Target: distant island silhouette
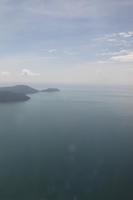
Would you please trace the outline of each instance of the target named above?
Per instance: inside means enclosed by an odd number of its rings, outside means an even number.
[[[33,94],[39,92],[39,90],[33,88],[26,85],[14,85],[16,86],[4,87],[0,87],[0,92],[3,91],[8,91],[16,93],[29,94]]]
[[[61,91],[57,88],[48,88],[40,91],[31,87],[30,87],[26,85],[17,85],[13,86],[5,87],[0,87],[0,102],[20,102],[29,100],[30,98],[30,97],[26,95],[30,94],[34,94],[40,92],[57,92]]]
[[[41,91],[42,92],[57,92],[61,91],[57,88],[48,88]]]

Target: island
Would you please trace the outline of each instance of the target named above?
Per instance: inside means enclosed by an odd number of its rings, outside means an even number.
[[[3,91],[7,91],[15,93],[19,93],[27,95],[28,94],[33,94],[39,92],[38,90],[33,88],[26,85],[14,85],[16,86],[4,87],[0,87],[0,92]]]
[[[16,93],[9,91],[0,91],[0,102],[2,103],[15,102],[19,102],[26,101],[30,99],[30,97],[22,93]]]
[[[48,88],[41,91],[42,92],[59,92],[61,91],[57,88]]]
[[[6,102],[4,103],[9,102],[15,102],[26,101],[30,99],[30,97],[26,95],[36,94],[34,93],[43,92],[47,92],[51,93],[53,92],[57,92],[61,91],[57,88],[49,88],[42,90],[38,90],[26,85],[14,85],[16,86],[0,87],[0,103],[3,102],[1,103]]]

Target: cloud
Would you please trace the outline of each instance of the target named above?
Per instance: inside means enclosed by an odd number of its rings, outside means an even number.
[[[119,63],[117,62],[123,63],[121,62],[126,63],[132,63],[133,61],[133,52],[132,50],[128,50],[124,49],[119,51],[113,52],[107,52],[100,54],[104,57],[103,60],[98,62],[99,63],[112,63],[116,62]]]
[[[40,73],[37,73],[33,72],[29,69],[22,69],[21,75],[24,76],[30,76],[31,77],[40,76]]]
[[[111,52],[113,51],[109,51],[101,53],[101,56],[109,56],[110,57],[115,56],[119,56],[124,55],[129,53],[129,50],[123,49],[124,50],[117,51]]]
[[[32,14],[38,16],[44,16],[58,18],[78,18],[83,17],[81,18],[93,16],[96,17],[97,15],[97,5],[99,8],[99,3],[94,4],[93,2],[86,0],[66,0],[56,0],[52,1],[50,0],[46,2],[45,1],[27,0],[29,1],[25,1],[25,6],[27,7],[27,11]]]
[[[78,63],[90,62],[96,62],[96,65],[105,66],[102,71],[106,73],[107,68],[111,70],[112,69],[112,65],[120,65],[119,71],[121,70],[121,66],[124,65],[126,69],[128,65],[131,65],[132,59],[133,43],[132,12],[133,0],[60,0],[24,0],[20,2],[13,0],[0,0],[0,40],[1,44],[0,51],[1,51],[0,60],[1,72],[6,70],[11,72],[11,76],[7,80],[23,80],[42,81],[63,81],[64,78],[68,82],[74,80],[77,73],[76,81],[83,82],[86,78],[86,82],[92,78],[95,82],[95,76],[101,73],[99,69],[91,69],[94,65],[91,63],[89,68],[80,69],[74,68],[70,74],[71,68]],[[4,72],[2,76],[0,72],[1,79],[10,75]],[[116,66],[115,66],[112,71],[116,74]],[[123,52],[120,49],[127,49],[127,51]],[[39,73],[36,72],[41,72],[41,78]],[[113,73],[112,78],[113,80],[114,75]],[[100,37],[96,40],[94,39]]]
[[[2,71],[1,74],[1,76],[6,77],[10,76],[11,75],[9,71]]]
[[[0,81],[5,81],[3,82],[7,81],[10,81],[12,77],[10,72],[8,71],[1,71],[0,74]]]
[[[27,8],[26,11],[34,15],[39,16],[51,17],[58,18],[91,18],[97,18],[105,16],[109,16],[113,14],[111,13],[116,13],[117,15],[117,11],[124,8],[127,9],[129,6],[129,8],[133,6],[133,2],[132,4],[131,0],[116,0],[89,0],[51,0],[47,1],[39,0],[38,1],[34,0],[24,0],[23,3],[24,1],[23,5]],[[103,11],[104,9],[104,13]]]
[[[64,53],[65,54],[70,56],[74,56],[79,55],[79,53],[74,51],[65,50]]]
[[[120,32],[116,33],[106,34],[102,37],[100,39],[100,37],[96,39],[97,45],[98,46],[99,44],[103,46],[104,46],[104,50],[103,48],[102,53],[98,54],[99,55],[101,60],[104,60],[108,62],[125,62],[123,63],[129,62],[133,62],[133,31],[130,31],[126,32]]]
[[[47,51],[50,53],[56,53],[57,51],[57,49],[51,49]]]
[[[133,62],[133,52],[129,52],[129,53],[121,55],[112,56],[110,59],[110,60],[120,62]]]
[[[104,36],[97,38],[96,39],[97,42],[102,42],[113,43],[111,42],[116,43],[114,42],[120,43],[121,41],[121,43],[125,41],[127,41],[128,43],[129,39],[132,39],[133,37],[133,31],[128,31],[126,32],[120,32],[116,33],[106,34]]]
[[[123,32],[119,33],[119,36],[126,38],[133,37],[133,32]]]
[[[102,64],[107,64],[109,62],[105,60],[100,60],[95,63]]]

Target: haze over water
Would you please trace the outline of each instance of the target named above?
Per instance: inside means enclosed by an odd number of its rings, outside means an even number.
[[[72,88],[64,89],[58,93],[38,93],[31,96],[31,100],[23,103],[0,104],[0,199],[3,200],[54,200],[95,200],[99,199],[106,200],[119,200],[131,199],[133,196],[132,188],[133,182],[133,128],[133,88],[123,87],[111,88],[89,87],[85,89]]]

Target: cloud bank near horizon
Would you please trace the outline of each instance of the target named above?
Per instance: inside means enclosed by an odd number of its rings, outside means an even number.
[[[37,0],[25,0],[20,2],[13,0],[0,0],[0,40],[1,44],[0,49],[0,82],[17,80],[39,82],[54,82],[77,83],[112,84],[133,84],[133,31],[132,26],[133,12],[132,14],[133,4],[132,0],[111,0],[113,1],[105,0],[66,0]]]

